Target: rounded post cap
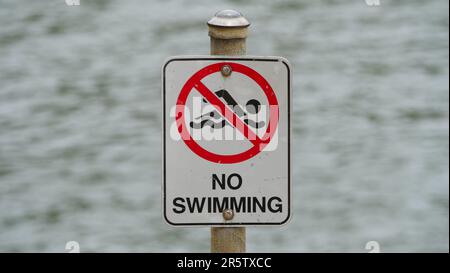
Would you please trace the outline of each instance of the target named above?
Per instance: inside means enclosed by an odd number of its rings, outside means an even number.
[[[225,9],[227,10],[222,10],[217,12],[214,17],[209,20],[207,24],[210,26],[223,27],[248,27],[250,24],[248,20],[239,12],[235,10],[229,9]]]

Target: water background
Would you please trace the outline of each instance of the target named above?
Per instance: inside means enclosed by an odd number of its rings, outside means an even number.
[[[13,251],[63,252],[67,241],[78,240],[82,252],[140,252],[209,251],[209,228],[171,228],[161,218],[161,121],[160,68],[165,58],[172,55],[209,54],[209,39],[205,22],[217,11],[224,8],[234,8],[243,12],[252,23],[247,54],[284,56],[290,60],[294,72],[293,151],[294,217],[285,227],[247,228],[248,251],[341,252],[363,252],[367,241],[378,240],[382,251],[449,251],[449,1],[381,0],[380,7],[368,7],[363,0],[277,1],[270,0],[222,1],[165,0],[95,1],[82,0],[79,7],[68,7],[63,0],[29,1],[0,0],[0,252]]]

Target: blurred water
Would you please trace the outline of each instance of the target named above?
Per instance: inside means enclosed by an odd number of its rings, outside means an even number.
[[[67,7],[63,0],[31,1],[0,0],[0,251],[44,251],[63,252],[66,241],[78,240],[82,251],[209,251],[209,228],[170,228],[161,218],[160,181],[160,148],[161,128],[160,65],[170,55],[209,54],[209,40],[205,23],[217,10],[231,7],[242,11],[252,22],[247,53],[255,55],[280,55],[290,59],[294,69],[294,143],[293,148],[294,216],[290,224],[281,228],[248,228],[248,251],[365,252],[366,241],[378,240],[382,251],[448,251],[449,247],[449,54],[449,3],[445,0],[421,1],[381,1],[381,7],[368,7],[363,0],[333,1],[209,1],[94,1],[82,0],[79,7]]]

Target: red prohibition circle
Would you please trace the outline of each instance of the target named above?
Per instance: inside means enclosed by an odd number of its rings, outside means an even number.
[[[268,145],[274,134],[278,125],[279,110],[278,103],[275,93],[269,83],[257,72],[249,67],[238,63],[228,62],[219,62],[207,66],[201,69],[188,79],[182,88],[177,100],[176,109],[176,124],[181,137],[187,146],[196,154],[206,160],[217,163],[230,164],[242,162],[255,156],[259,153]],[[195,87],[199,92],[202,88],[210,92],[203,84],[201,80],[211,74],[219,72],[223,65],[229,65],[234,73],[240,73],[250,78],[257,83],[264,93],[267,98],[269,105],[269,122],[264,136],[260,138],[256,136],[256,140],[252,141],[253,145],[251,148],[241,153],[229,155],[217,154],[209,151],[200,146],[191,136],[185,122],[185,109],[188,96]],[[207,97],[206,99],[213,104]],[[247,129],[246,133],[251,130]]]

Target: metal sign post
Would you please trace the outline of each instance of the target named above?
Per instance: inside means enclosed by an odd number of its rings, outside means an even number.
[[[246,40],[248,32],[249,21],[238,12],[233,10],[224,10],[219,12],[208,22],[210,41],[210,55],[246,55]],[[244,253],[246,250],[246,227],[211,227],[211,253]],[[232,218],[232,215],[227,216]],[[227,213],[223,215],[226,217]],[[231,214],[232,212],[227,212]]]

